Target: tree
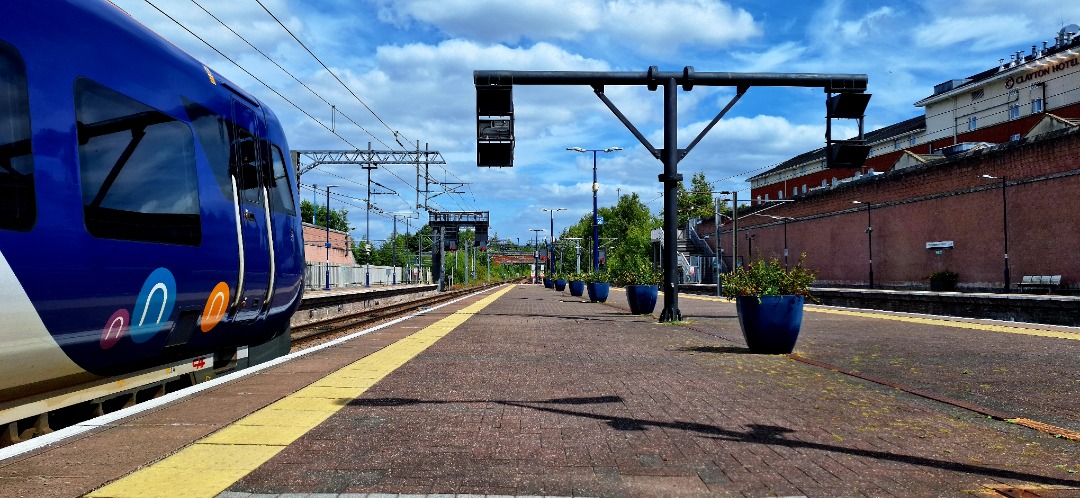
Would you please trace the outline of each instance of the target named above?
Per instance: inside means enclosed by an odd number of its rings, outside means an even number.
[[[651,262],[652,243],[651,238],[651,231],[661,227],[661,220],[652,214],[635,192],[621,197],[615,207],[599,209],[605,221],[600,239],[617,237],[612,250],[608,252],[606,265],[610,271],[615,272]]]
[[[314,220],[313,224],[317,226],[326,227],[326,221],[327,211],[326,206],[320,206],[316,207],[313,203],[303,200],[301,203],[301,219],[306,222]],[[345,232],[349,232],[349,226],[347,217],[348,211],[344,209],[338,210],[330,209],[330,229]]]
[[[713,216],[714,208],[712,199],[711,186],[706,180],[704,173],[698,172],[692,176],[690,191],[686,191],[683,182],[679,182],[677,203],[678,215],[678,222],[680,227],[685,227],[690,218],[697,217],[703,219],[709,219]]]

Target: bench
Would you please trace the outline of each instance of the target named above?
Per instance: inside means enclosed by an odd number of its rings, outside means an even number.
[[[1024,276],[1021,282],[1016,285],[1023,291],[1029,288],[1038,289],[1045,289],[1048,294],[1052,290],[1060,285],[1061,279],[1061,275],[1056,275],[1048,276]]]

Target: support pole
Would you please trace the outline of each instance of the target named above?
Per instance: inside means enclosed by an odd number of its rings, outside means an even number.
[[[1005,177],[1001,177],[1003,217],[1004,252],[1004,293],[1009,294],[1011,291],[1011,279],[1008,255],[1008,232],[1007,209],[1007,202],[1006,191],[1007,181]]]
[[[664,80],[664,99],[665,103],[664,120],[664,148],[662,152],[662,160],[664,164],[664,174],[659,177],[664,185],[664,246],[662,252],[664,307],[661,313],[660,322],[681,321],[681,313],[678,307],[677,240],[678,227],[677,204],[679,176],[677,170],[677,165],[680,158],[677,141],[677,84],[675,78]]]

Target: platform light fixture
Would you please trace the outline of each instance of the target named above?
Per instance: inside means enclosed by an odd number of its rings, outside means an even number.
[[[554,231],[553,220],[554,212],[562,211],[566,211],[566,208],[542,208],[541,211],[545,211],[550,213],[550,253],[549,264],[551,269],[554,270],[555,250]]]
[[[869,272],[868,276],[869,282],[868,288],[874,289],[874,276],[872,259],[872,236],[871,215],[871,204],[861,201],[855,200],[851,203],[866,205],[867,209],[867,224],[866,231],[868,239],[868,256]]]
[[[593,264],[593,271],[599,271],[599,229],[598,198],[597,200],[599,186],[597,178],[597,152],[611,153],[615,151],[624,150],[620,147],[610,147],[603,149],[587,149],[579,147],[570,147],[566,150],[582,153],[593,152],[593,181],[592,185],[593,201],[593,254],[592,258]]]
[[[985,180],[1000,180],[1001,185],[1002,197],[1003,229],[1004,253],[1004,278],[1003,293],[1010,293],[1011,289],[1011,279],[1008,255],[1009,251],[1008,246],[1008,231],[1007,208],[1007,200],[1006,193],[1007,179],[1004,177],[996,177],[988,174],[984,174],[979,177]]]

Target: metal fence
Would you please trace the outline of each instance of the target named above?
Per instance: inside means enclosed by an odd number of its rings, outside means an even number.
[[[414,268],[390,267],[386,266],[348,265],[330,263],[329,268],[329,288],[337,288],[363,286],[368,283],[372,286],[379,286],[390,285],[395,282],[399,284],[408,283],[430,282],[430,275],[427,269],[421,274]],[[326,289],[327,263],[306,263],[304,282],[306,290]]]

